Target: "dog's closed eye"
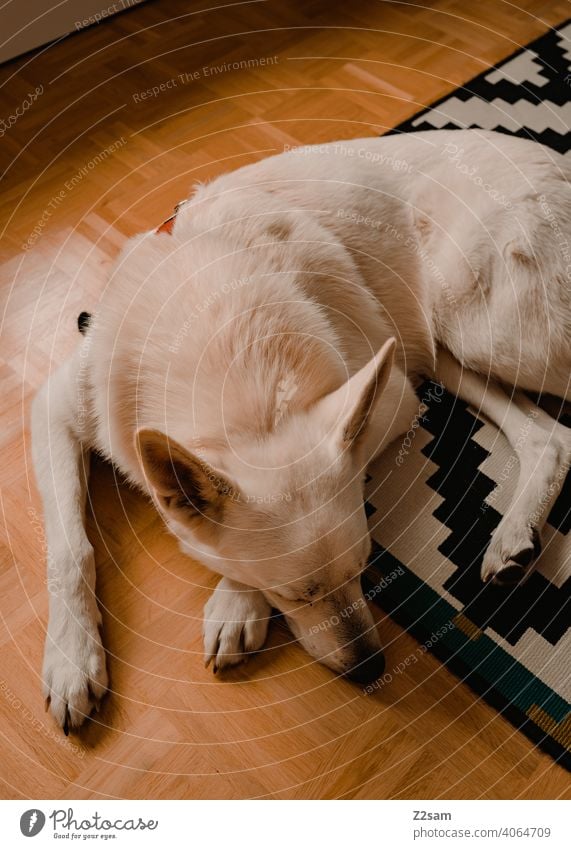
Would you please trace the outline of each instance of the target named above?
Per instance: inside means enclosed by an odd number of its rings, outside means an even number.
[[[318,596],[320,592],[320,588],[319,584],[315,583],[311,583],[305,590],[305,594],[310,600]]]

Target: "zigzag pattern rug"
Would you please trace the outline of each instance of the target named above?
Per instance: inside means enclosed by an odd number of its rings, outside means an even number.
[[[518,589],[482,585],[479,575],[482,558],[493,531],[510,501],[517,475],[505,474],[514,454],[501,432],[437,385],[426,384],[419,389],[419,402],[428,406],[411,433],[406,461],[399,466],[391,449],[369,470],[366,507],[375,548],[366,580],[376,602],[450,668],[460,678],[554,758],[571,770],[571,493],[571,474],[551,513],[543,537],[543,552],[530,579]],[[536,40],[521,51],[399,127],[390,133],[437,129],[483,128],[535,139],[561,153],[571,155],[571,27],[568,23]],[[392,668],[389,649],[387,670]]]

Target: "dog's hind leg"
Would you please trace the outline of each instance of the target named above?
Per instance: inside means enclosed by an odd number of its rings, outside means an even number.
[[[82,438],[84,425],[84,387],[83,362],[79,352],[51,376],[35,398],[32,409],[32,450],[38,485],[43,501],[47,545],[49,605],[49,619],[46,638],[43,671],[44,693],[54,716],[67,734],[69,726],[79,726],[97,704],[107,688],[107,677],[104,652],[99,631],[101,619],[95,596],[95,570],[93,549],[85,533],[84,520],[89,453]]]
[[[519,462],[519,473],[514,496],[509,508],[493,534],[483,560],[481,574],[484,581],[492,579],[497,583],[506,584],[516,583],[526,576],[541,549],[540,533],[552,506],[562,488],[571,460],[571,430],[561,425],[536,406],[518,391],[510,398],[498,384],[462,367],[449,353],[441,350],[438,355],[437,376],[449,391],[457,395],[483,413],[504,432]]]

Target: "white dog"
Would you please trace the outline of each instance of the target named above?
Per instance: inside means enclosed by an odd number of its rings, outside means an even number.
[[[97,449],[149,495],[186,552],[223,577],[205,609],[204,650],[216,669],[234,664],[264,644],[272,606],[283,612],[295,636],[312,655],[336,671],[364,683],[383,671],[381,644],[361,591],[360,576],[371,550],[362,498],[366,464],[409,427],[419,405],[412,384],[433,375],[500,426],[520,459],[519,481],[513,505],[494,533],[483,561],[482,578],[508,583],[524,578],[538,552],[540,529],[561,487],[571,456],[570,432],[532,405],[521,389],[570,398],[571,334],[571,167],[563,157],[537,144],[485,131],[439,131],[295,149],[223,176],[198,189],[163,226],[128,241],[76,354],[49,378],[33,405],[33,453],[45,514],[50,569],[60,591],[51,594],[43,677],[52,712],[65,729],[80,724],[105,692],[107,680],[96,596],[93,550],[84,528],[87,453]],[[340,622],[332,628],[315,627],[326,620]],[[346,618],[334,615],[349,607],[355,612]]]

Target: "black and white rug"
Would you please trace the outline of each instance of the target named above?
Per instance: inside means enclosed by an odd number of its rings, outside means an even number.
[[[571,767],[571,474],[551,513],[543,537],[544,549],[533,574],[523,586],[512,590],[481,583],[479,575],[482,558],[491,535],[511,499],[517,475],[505,474],[514,454],[502,434],[463,403],[430,383],[419,389],[419,402],[426,406],[408,437],[406,462],[398,465],[390,451],[371,469],[367,489],[367,508],[375,550],[367,576],[375,601],[422,643],[421,649],[433,652],[461,679],[564,766]],[[398,133],[422,130],[483,128],[535,139],[564,154],[571,155],[571,22],[532,42],[529,46],[391,132]],[[393,673],[389,646],[387,675],[396,674],[399,658],[395,657]]]

